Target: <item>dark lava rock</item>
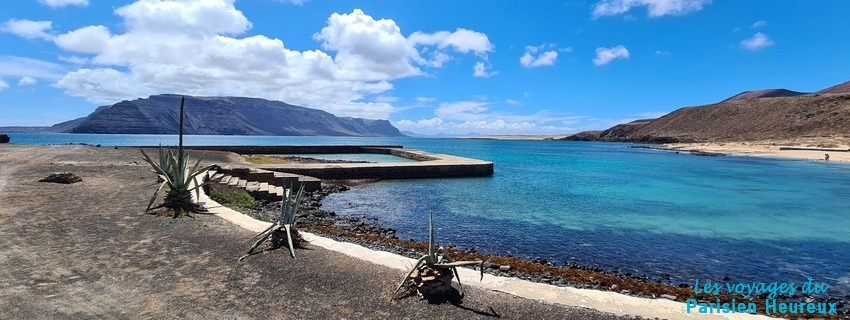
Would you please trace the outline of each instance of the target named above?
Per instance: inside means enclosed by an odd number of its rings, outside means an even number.
[[[67,172],[59,172],[57,173],[53,173],[42,179],[38,182],[49,182],[67,184],[77,183],[82,181],[82,178],[73,173]]]
[[[9,143],[10,141],[10,137],[8,135],[4,134],[0,134],[0,143]]]

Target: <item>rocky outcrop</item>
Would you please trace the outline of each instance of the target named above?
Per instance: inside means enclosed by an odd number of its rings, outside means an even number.
[[[4,134],[0,134],[0,143],[9,143],[11,139],[10,138],[8,135]]]
[[[595,141],[599,140],[599,138],[602,132],[601,130],[593,130],[591,131],[587,131],[581,132],[561,138],[556,140],[584,141]]]
[[[269,135],[294,136],[405,136],[387,120],[376,120],[346,117],[338,117],[324,111],[296,106],[281,102],[255,98],[233,97],[198,97],[186,96],[184,134],[195,135]],[[123,101],[112,105],[99,107],[89,116],[60,123],[50,127],[9,127],[10,131],[21,132],[94,133],[101,134],[176,134],[178,129],[178,111],[181,95],[165,94],[129,101]]]

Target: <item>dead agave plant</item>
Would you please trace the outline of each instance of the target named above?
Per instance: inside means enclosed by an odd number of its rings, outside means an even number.
[[[291,188],[284,189],[284,195],[281,204],[281,211],[278,220],[271,226],[253,238],[259,238],[251,247],[246,254],[239,258],[240,261],[255,253],[254,251],[260,244],[269,239],[274,247],[278,243],[282,242],[283,237],[285,236],[292,258],[295,258],[295,246],[300,246],[304,241],[295,227],[295,218],[299,208],[304,189],[304,183],[300,187],[297,191]]]
[[[451,284],[452,278],[456,276],[462,292],[463,288],[457,271],[457,267],[474,265],[478,265],[481,273],[481,279],[483,279],[483,261],[452,261],[449,256],[445,253],[442,247],[438,248],[436,247],[433,222],[433,214],[429,213],[429,239],[428,254],[418,259],[412,269],[404,278],[394,292],[394,297],[406,284],[410,291],[415,290],[420,298],[427,298],[443,296],[451,292]]]

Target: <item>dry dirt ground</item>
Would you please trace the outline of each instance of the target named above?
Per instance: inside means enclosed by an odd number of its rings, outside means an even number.
[[[500,293],[468,288],[461,305],[427,303],[413,298],[391,301],[388,296],[402,274],[398,271],[365,263],[342,254],[317,248],[299,251],[297,260],[280,251],[250,257],[246,262],[237,262],[254,234],[215,216],[197,215],[195,219],[173,219],[142,214],[156,179],[141,162],[138,150],[101,148],[86,146],[38,146],[0,145],[0,319],[88,318],[107,319],[139,318],[238,319],[265,318],[296,319],[415,319],[525,318],[530,319],[622,319],[615,316],[584,309],[545,304]],[[82,176],[83,182],[69,185],[36,182],[51,172],[70,171]],[[206,154],[213,162],[233,159],[232,154]]]

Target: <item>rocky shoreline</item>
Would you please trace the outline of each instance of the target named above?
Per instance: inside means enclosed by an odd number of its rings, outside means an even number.
[[[669,274],[653,277],[628,273],[624,274],[576,264],[568,261],[561,265],[540,258],[522,259],[508,255],[504,256],[483,255],[472,249],[465,249],[449,246],[448,251],[457,259],[484,259],[485,272],[497,276],[512,277],[534,282],[566,287],[611,291],[642,298],[657,298],[681,301],[694,297],[692,284],[668,284]],[[338,216],[335,212],[322,209],[322,200],[330,194],[349,190],[349,186],[324,182],[322,190],[306,193],[303,198],[297,219],[299,226],[319,235],[340,241],[354,243],[375,250],[384,251],[416,259],[426,252],[426,243],[411,240],[401,240],[396,235],[396,230],[381,226],[377,219],[364,216]],[[800,302],[817,300],[838,303],[839,316],[850,317],[850,295],[822,297],[800,296],[780,298],[779,302]],[[279,202],[257,200],[250,210],[250,214],[265,220],[275,220],[279,212]],[[725,299],[723,295],[706,297],[695,297],[701,300]],[[564,273],[577,273],[580,277],[570,277],[558,276]],[[758,297],[753,301],[764,303],[764,297]],[[746,300],[736,296],[727,296],[728,299]]]

